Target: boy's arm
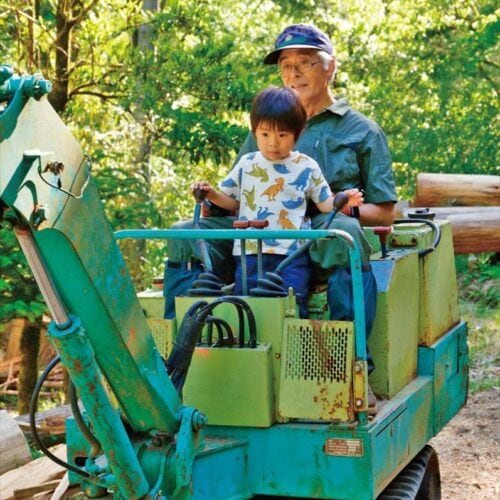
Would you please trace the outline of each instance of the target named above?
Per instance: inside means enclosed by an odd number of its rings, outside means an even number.
[[[218,206],[231,212],[235,212],[238,211],[240,205],[238,201],[223,193],[213,190],[206,196],[208,200]]]
[[[351,207],[360,207],[363,203],[363,194],[358,189],[354,188],[343,191],[348,196],[349,200],[342,211],[346,209],[350,210]],[[316,203],[317,208],[323,213],[330,213],[333,209],[333,202],[335,195],[334,195],[325,200],[326,201]]]
[[[239,208],[239,202],[224,193],[218,191],[213,188],[209,183],[205,181],[194,183],[191,187],[192,192],[199,190],[205,191],[207,193],[205,199],[213,203],[222,208],[231,212],[236,212]]]

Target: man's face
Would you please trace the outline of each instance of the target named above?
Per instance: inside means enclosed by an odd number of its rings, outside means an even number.
[[[275,126],[272,126],[265,122],[259,122],[255,131],[255,136],[258,148],[265,158],[271,161],[281,160],[287,157],[290,153],[295,143],[295,136],[292,131],[280,130]]]
[[[329,78],[334,69],[334,63],[330,64],[329,68],[325,70],[323,66],[323,62],[318,55],[316,50],[312,49],[286,49],[281,52],[278,64],[284,85],[295,89],[299,94],[304,104],[320,99],[328,93]]]

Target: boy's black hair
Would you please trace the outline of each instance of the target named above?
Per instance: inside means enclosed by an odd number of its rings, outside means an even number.
[[[266,122],[271,126],[275,126],[280,130],[293,131],[296,140],[297,140],[306,124],[307,118],[307,113],[296,91],[288,87],[279,87],[271,85],[259,93],[254,99],[252,106],[250,117],[251,127],[254,134],[260,122]]]

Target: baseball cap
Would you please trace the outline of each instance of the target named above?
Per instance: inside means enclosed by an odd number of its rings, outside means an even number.
[[[324,51],[333,56],[333,48],[329,37],[323,32],[314,26],[305,24],[297,24],[286,27],[278,36],[275,43],[275,49],[265,57],[264,64],[277,64],[280,51],[284,49],[299,48],[311,48]]]

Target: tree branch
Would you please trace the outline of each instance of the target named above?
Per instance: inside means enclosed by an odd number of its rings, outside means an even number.
[[[36,18],[19,9],[13,7],[6,3],[0,2],[0,11],[3,10],[10,11],[36,24],[40,29],[44,33],[53,41],[57,40],[56,39],[49,30],[48,30],[42,26]]]
[[[117,99],[124,98],[128,95],[126,94],[106,94],[102,92],[92,91],[87,91],[77,90],[79,91],[72,90],[70,93],[70,98],[74,97],[76,95],[87,95],[91,96],[98,97],[104,100]]]

